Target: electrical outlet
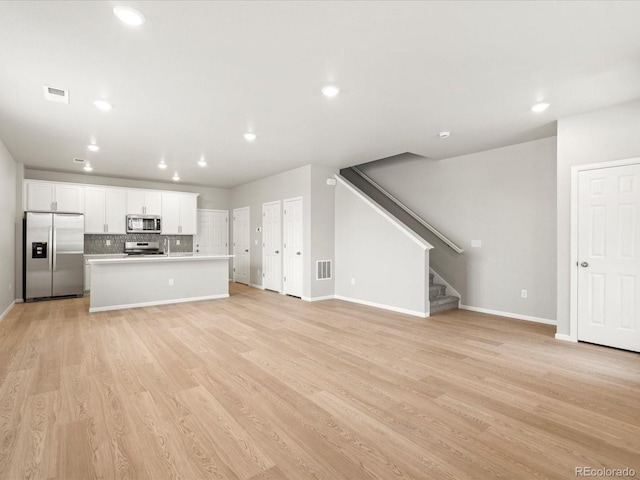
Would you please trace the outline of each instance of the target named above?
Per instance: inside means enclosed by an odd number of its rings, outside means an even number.
[[[112,245],[111,244],[111,240],[110,239],[106,239],[105,241],[105,245],[108,246]]]
[[[471,243],[471,247],[474,248],[479,248],[483,245],[482,244],[481,240],[472,240]]]
[[[180,239],[177,239],[176,241],[176,245],[180,245],[181,243]]]
[[[527,298],[528,296],[528,291],[526,289],[522,289],[521,292],[521,297],[523,298]]]
[[[171,286],[175,285],[174,284],[174,279],[169,279],[168,281],[168,285]]]
[[[351,278],[351,285],[355,285],[355,278]]]

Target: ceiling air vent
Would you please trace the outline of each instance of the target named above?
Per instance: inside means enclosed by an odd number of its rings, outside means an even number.
[[[78,158],[73,158],[73,163],[80,164],[85,164],[87,160]]]
[[[55,102],[69,104],[69,90],[66,90],[43,85],[44,96],[46,100]]]

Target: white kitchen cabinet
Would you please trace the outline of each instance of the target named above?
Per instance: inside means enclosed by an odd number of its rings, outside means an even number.
[[[104,187],[88,186],[85,190],[85,198],[86,202],[85,215],[85,233],[96,234],[126,234],[126,189]]]
[[[162,234],[193,235],[197,234],[197,194],[175,193],[162,193]]]
[[[42,211],[61,212],[84,213],[84,186],[72,184],[41,181],[25,180],[24,184],[25,190],[25,210],[30,211]]]
[[[128,189],[126,193],[126,206],[127,214],[154,215],[162,215],[162,195],[160,192],[152,191],[147,191],[139,189]]]

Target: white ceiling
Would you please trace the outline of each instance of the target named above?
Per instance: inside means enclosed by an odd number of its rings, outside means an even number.
[[[176,170],[184,183],[221,187],[230,187],[310,163],[342,168],[405,152],[440,159],[554,135],[556,119],[640,98],[640,2],[589,1],[345,2],[314,1],[195,2],[175,1],[0,2],[0,137],[16,160],[31,168],[81,173],[73,157],[89,159],[95,169],[91,174],[169,182]],[[142,27],[127,27],[111,13],[115,5],[134,6],[147,17]],[[70,105],[44,101],[42,84],[70,90]],[[336,98],[326,99],[319,91],[327,83],[336,83],[342,90]],[[539,96],[552,104],[548,111],[534,115],[529,109]],[[98,98],[108,99],[115,107],[110,113],[99,112],[91,103]],[[243,134],[252,129],[259,137],[254,143],[245,142]],[[93,139],[102,149],[95,154],[85,148]],[[170,168],[162,172],[156,166],[163,156]],[[441,130],[451,130],[451,137],[443,141],[437,137]],[[206,169],[195,165],[202,155],[208,162]]]

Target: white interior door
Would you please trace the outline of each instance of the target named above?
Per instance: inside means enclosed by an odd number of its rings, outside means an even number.
[[[282,237],[281,204],[280,200],[263,204],[262,232],[263,234],[263,288],[280,292],[282,292]]]
[[[197,234],[195,238],[194,252],[198,253],[224,255],[228,253],[228,211],[216,210],[199,209],[197,215]]]
[[[640,164],[583,171],[579,173],[578,196],[578,288],[578,340],[640,352]]]
[[[240,283],[249,285],[250,275],[250,228],[249,230],[250,221],[249,217],[250,211],[249,207],[242,207],[244,208],[234,209],[233,214],[234,250],[234,281]]]
[[[283,289],[284,293],[293,296],[302,297],[303,291],[303,260],[304,256],[303,245],[303,219],[302,198],[284,200],[283,207],[283,214],[284,222],[283,233],[284,237],[283,248]]]

